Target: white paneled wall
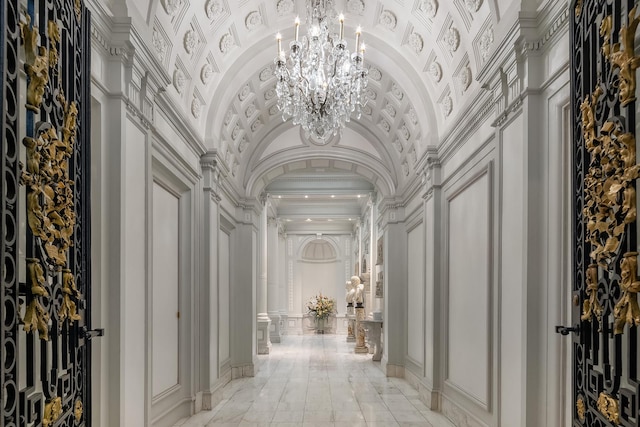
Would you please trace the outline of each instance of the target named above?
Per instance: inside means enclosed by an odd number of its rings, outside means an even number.
[[[321,293],[326,296],[337,299],[343,296],[336,294],[336,277],[338,273],[342,273],[344,269],[339,267],[338,263],[334,261],[330,262],[304,262],[302,261],[298,264],[301,271],[301,290],[302,299],[299,306],[295,307],[296,311],[306,313],[306,302],[312,297]]]
[[[501,418],[520,420],[524,415],[523,411],[522,388],[524,384],[525,367],[522,353],[526,322],[523,316],[526,312],[525,295],[526,295],[524,261],[523,255],[526,232],[524,196],[525,177],[523,173],[525,163],[523,138],[519,135],[522,131],[522,117],[518,117],[504,131],[502,137],[502,174],[510,179],[503,181],[502,189],[501,260],[501,318],[506,320],[501,324],[501,352],[500,357],[504,362],[501,368],[501,391],[504,403],[501,407]]]
[[[121,396],[125,419],[131,420],[132,425],[144,425],[145,389],[145,370],[140,368],[146,365],[145,355],[146,325],[145,312],[141,307],[146,299],[146,217],[141,213],[146,211],[147,184],[146,159],[147,151],[145,134],[134,124],[127,119],[127,141],[124,148],[125,152],[124,181],[128,183],[124,189],[124,207],[122,214],[124,225],[123,247],[120,257],[123,264],[123,316],[127,322],[127,327],[124,332],[123,348],[121,353],[123,366],[123,386]]]
[[[425,247],[424,262],[426,275],[425,280],[425,352],[424,367],[425,383],[432,389],[434,382],[434,362],[435,356],[439,349],[435,334],[435,323],[438,319],[435,310],[437,306],[435,302],[436,276],[435,268],[436,264],[435,252],[434,248],[436,244],[435,240],[436,234],[435,226],[434,207],[435,202],[432,196],[425,204],[425,234]],[[430,398],[428,404],[431,404]]]
[[[446,308],[448,328],[445,332],[446,348],[446,368],[445,381],[483,407],[488,408],[491,383],[490,373],[491,359],[491,345],[490,300],[491,290],[490,273],[490,219],[489,215],[491,182],[486,170],[478,177],[474,177],[447,198],[448,212],[446,227],[448,231],[447,280],[448,295]]]
[[[221,364],[227,363],[230,356],[230,262],[230,255],[231,251],[230,242],[230,235],[224,230],[220,230],[219,237],[219,281],[218,283],[219,295],[219,359]]]
[[[407,344],[407,354],[410,359],[420,367],[424,362],[425,321],[424,298],[424,228],[422,222],[409,231],[408,236],[408,257],[407,261],[408,273],[408,283],[407,312],[408,319],[407,330],[407,334],[409,338]]]
[[[180,299],[178,269],[179,255],[179,200],[177,196],[156,182],[153,183],[153,228],[152,241],[153,264],[152,275],[153,279],[151,288],[152,296],[152,394],[154,398],[168,391],[177,385],[179,380],[179,303]]]
[[[423,188],[402,206],[409,206],[421,196],[423,229],[415,227],[415,211],[403,218],[409,251],[407,259],[407,303],[390,305],[386,310],[407,309],[405,377],[418,388],[425,404],[442,411],[458,427],[554,427],[567,425],[575,409],[570,398],[571,364],[565,359],[571,343],[554,334],[553,325],[568,323],[571,257],[566,248],[570,224],[570,161],[565,144],[571,144],[567,116],[569,84],[566,17],[572,14],[562,2],[546,2],[540,18],[544,39],[535,39],[535,54],[514,54],[509,38],[476,78],[485,81],[486,95],[477,95],[467,116],[447,138],[434,146],[419,167]],[[415,300],[421,297],[415,282],[420,273],[413,264],[419,240],[426,241],[422,262],[416,262],[424,270],[424,301],[419,306]],[[393,224],[390,213],[396,202],[383,202],[380,208],[383,226]],[[420,328],[414,324],[421,311],[424,315],[424,355],[418,350]],[[394,262],[392,253],[387,262]]]

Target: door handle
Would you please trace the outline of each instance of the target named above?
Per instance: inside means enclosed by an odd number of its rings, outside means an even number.
[[[564,336],[569,335],[569,333],[573,332],[577,334],[581,333],[580,332],[580,328],[579,325],[577,325],[573,327],[568,327],[560,325],[556,326],[555,327],[555,332],[560,334]]]
[[[85,327],[84,326],[81,330],[81,334],[82,338],[89,340],[93,338],[100,337],[104,336],[104,328],[101,328],[90,330]]]

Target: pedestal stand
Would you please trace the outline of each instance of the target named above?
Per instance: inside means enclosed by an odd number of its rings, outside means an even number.
[[[257,348],[258,354],[269,354],[271,349],[270,332],[271,320],[267,317],[265,318],[258,318],[257,323]]]
[[[356,342],[355,353],[362,354],[368,354],[368,349],[365,344],[365,331],[362,322],[365,318],[365,310],[361,303],[357,303],[355,310],[356,314]]]
[[[325,319],[321,318],[316,318],[315,321],[315,329],[316,327],[315,333],[318,334],[324,334],[325,332]]]
[[[348,320],[348,332],[346,340],[348,342],[355,342],[356,340],[355,332],[356,328],[355,323],[356,325],[355,311],[352,303],[347,303],[347,309],[346,316]]]

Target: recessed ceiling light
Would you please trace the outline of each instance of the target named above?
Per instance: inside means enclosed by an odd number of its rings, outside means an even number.
[[[331,198],[335,198],[335,195],[331,195]]]
[[[361,198],[361,195],[359,194],[358,193],[357,198]]]
[[[349,221],[352,221],[352,218],[349,218]]]
[[[333,220],[332,219],[328,219],[328,222],[332,222]]]
[[[293,220],[289,219],[286,219],[287,222],[291,222]]]
[[[304,198],[306,199],[310,196],[307,195],[305,195]]]
[[[313,220],[309,218],[306,219],[307,222],[311,222]]]
[[[278,199],[281,199],[283,197],[280,195],[279,194]]]

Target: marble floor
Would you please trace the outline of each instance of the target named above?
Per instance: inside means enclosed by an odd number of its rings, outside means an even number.
[[[380,426],[388,427],[401,426],[454,427],[442,415],[432,412],[419,400],[417,391],[405,380],[385,377],[380,368],[380,362],[371,362],[371,355],[357,355],[353,353],[353,343],[347,343],[344,335],[309,335],[305,336],[284,336],[281,344],[274,344],[270,356],[259,356],[259,372],[255,377],[236,380],[227,384],[223,390],[223,400],[211,411],[204,411],[177,423],[179,427],[232,426],[303,426],[316,427],[333,426],[337,427]]]

